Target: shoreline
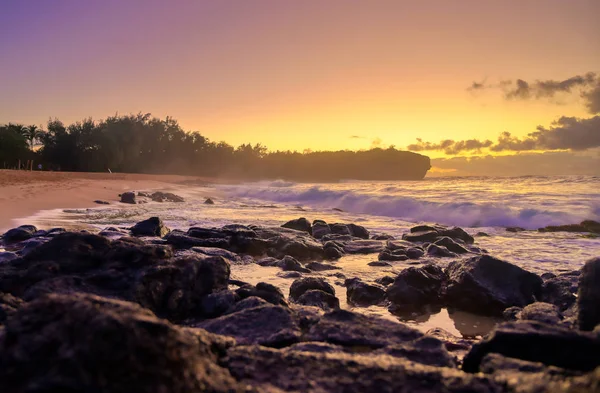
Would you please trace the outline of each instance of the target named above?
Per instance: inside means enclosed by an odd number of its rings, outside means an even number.
[[[0,194],[0,232],[13,228],[18,220],[33,216],[42,211],[60,209],[90,208],[104,206],[95,203],[94,200],[103,200],[111,203],[119,203],[118,195],[124,191],[153,190],[159,189],[164,190],[187,183],[212,183],[216,180],[191,176],[109,173],[65,172],[44,172],[34,171],[0,170],[0,186],[2,190]]]

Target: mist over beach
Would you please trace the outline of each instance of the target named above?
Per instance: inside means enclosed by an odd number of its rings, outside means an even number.
[[[111,1],[34,1],[1,3],[0,9],[0,392],[142,392],[146,393],[253,392],[378,392],[576,393],[600,391],[600,53],[599,3],[592,1],[348,1]]]

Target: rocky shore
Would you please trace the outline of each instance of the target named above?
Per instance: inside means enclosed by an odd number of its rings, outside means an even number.
[[[482,392],[600,392],[600,257],[587,261],[581,270],[540,276],[492,256],[476,245],[476,239],[461,228],[419,225],[398,239],[384,234],[372,234],[361,225],[297,219],[276,227],[229,225],[219,228],[191,227],[187,231],[171,230],[156,216],[128,228],[107,228],[98,233],[66,231],[60,228],[41,230],[27,225],[9,230],[1,237],[0,268],[0,384],[3,392]],[[438,328],[423,332],[403,324],[342,309],[331,278],[344,282],[347,303],[359,307],[379,305],[398,315],[442,306],[504,320],[481,340],[463,339]],[[392,264],[404,267],[396,277],[383,276],[369,283],[360,277],[347,277],[335,261],[350,254],[374,254],[374,266]],[[288,293],[268,283],[248,284],[231,276],[231,266],[241,264],[277,267],[292,283]],[[168,195],[157,195],[156,199],[173,199]]]

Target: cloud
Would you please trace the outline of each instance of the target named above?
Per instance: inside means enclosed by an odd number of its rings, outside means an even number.
[[[367,138],[362,136],[356,135],[352,135],[348,138],[353,139],[365,139]]]
[[[382,140],[379,138],[377,137],[373,139],[371,143],[371,148],[375,148],[383,146],[382,145]]]
[[[548,127],[538,126],[536,131],[529,134],[525,137],[521,138],[516,137],[507,132],[500,134],[496,142],[474,139],[457,141],[448,139],[437,143],[426,142],[421,139],[417,139],[417,143],[406,146],[409,151],[443,151],[450,156],[463,152],[478,152],[485,148],[495,152],[506,151],[563,150],[581,151],[600,147],[600,116],[595,116],[591,118],[583,119],[572,117],[561,117]]]
[[[561,80],[537,80],[530,82],[522,79],[510,80],[503,80],[496,84],[487,84],[485,82],[474,82],[466,89],[469,91],[482,91],[488,89],[499,89],[503,91],[505,99],[509,100],[552,99],[558,94],[570,94],[577,91],[581,91],[581,96],[588,111],[592,114],[600,113],[600,79],[596,73],[591,72],[581,75],[576,75],[567,79]]]

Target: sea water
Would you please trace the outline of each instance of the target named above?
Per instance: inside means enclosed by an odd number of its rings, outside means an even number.
[[[309,220],[321,219],[330,222],[354,223],[365,226],[372,234],[386,233],[399,238],[417,223],[434,223],[462,227],[473,235],[482,232],[490,236],[476,236],[476,245],[488,251],[492,255],[539,274],[546,272],[560,273],[579,269],[587,259],[600,255],[600,239],[586,234],[561,232],[551,233],[535,231],[539,227],[578,223],[585,219],[600,220],[600,177],[584,176],[560,177],[493,178],[479,177],[426,179],[419,181],[371,182],[347,181],[317,184],[274,181],[204,186],[175,185],[161,191],[172,191],[186,198],[184,203],[150,203],[138,205],[117,204],[93,209],[67,209],[42,212],[21,221],[45,227],[62,226],[71,228],[100,229],[110,226],[125,227],[152,216],[161,217],[168,227],[186,230],[191,226],[216,227],[233,223],[269,226],[279,226],[289,220],[305,216]],[[457,335],[472,337],[486,333],[496,321],[492,319],[445,309],[432,310],[426,314],[398,317],[389,313],[385,307],[353,308],[347,304],[343,280],[333,274],[340,271],[348,278],[359,277],[365,281],[372,281],[385,275],[394,276],[410,265],[405,262],[392,262],[392,267],[370,267],[367,263],[377,259],[377,254],[347,256],[334,263],[343,270],[314,273],[327,278],[335,288],[342,307],[369,314],[375,314],[396,321],[401,320],[424,330],[434,327],[442,327]],[[232,277],[255,284],[261,281],[272,283],[287,293],[293,280],[279,277],[280,269],[249,264],[232,266]],[[437,258],[430,260],[444,267],[453,259]],[[509,232],[505,227],[520,227],[527,231]],[[214,206],[203,202],[209,197],[215,201]]]

